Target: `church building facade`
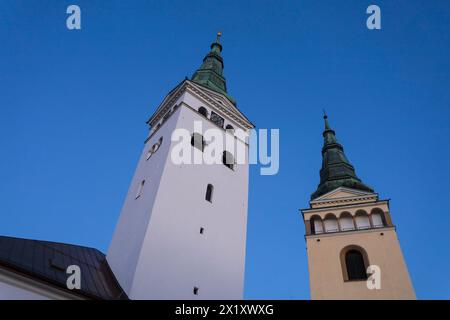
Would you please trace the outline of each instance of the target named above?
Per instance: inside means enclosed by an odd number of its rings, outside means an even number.
[[[222,46],[219,34],[202,63],[191,79],[185,79],[169,92],[147,122],[150,128],[115,229],[107,254],[93,248],[54,242],[23,239],[0,236],[0,299],[188,299],[243,299],[248,203],[249,171],[248,161],[236,161],[236,155],[240,149],[248,156],[249,147],[247,139],[235,134],[238,130],[247,134],[254,126],[237,107],[236,102],[228,93],[223,70]],[[415,295],[390,214],[389,201],[379,199],[378,194],[357,177],[325,115],[324,145],[322,151],[323,160],[319,186],[311,196],[310,207],[302,210],[305,228],[312,299],[414,299]],[[173,139],[173,132],[188,132],[188,149],[192,159],[201,159],[211,146],[203,133],[210,129],[220,131],[222,139],[234,142],[220,150],[221,162],[216,164],[176,163],[173,158],[173,152],[179,141]],[[68,270],[72,265],[80,269],[81,288],[68,288]]]
[[[170,91],[148,121],[150,130],[132,180],[107,255],[95,249],[60,243],[5,237],[0,237],[0,299],[243,299],[246,244],[249,174],[248,161],[236,161],[235,154],[239,149],[247,158],[248,154],[248,139],[234,134],[239,131],[246,133],[254,126],[237,107],[236,102],[228,93],[223,71],[224,65],[219,33],[200,67],[190,79],[185,79]],[[219,163],[175,163],[171,153],[179,142],[172,139],[172,133],[179,129],[188,133],[188,151],[192,159],[202,159],[210,146],[203,134],[209,129],[215,129],[223,140]],[[67,289],[67,268],[74,265],[80,268],[81,288]],[[232,141],[231,146],[225,141]]]

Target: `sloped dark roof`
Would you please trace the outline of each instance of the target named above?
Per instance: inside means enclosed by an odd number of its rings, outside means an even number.
[[[222,34],[218,33],[216,41],[211,44],[211,50],[205,57],[202,64],[199,69],[195,72],[191,79],[194,82],[226,96],[229,101],[235,105],[236,105],[236,101],[232,97],[228,95],[227,91],[226,82],[223,72],[224,65],[222,55],[221,57],[222,46],[219,41],[221,35]]]
[[[322,167],[320,171],[320,182],[316,191],[311,196],[311,200],[315,199],[327,193],[340,187],[345,187],[370,192],[375,192],[372,188],[361,181],[356,174],[353,166],[348,160],[344,152],[344,147],[336,140],[335,131],[330,128],[327,115],[324,115],[325,125],[325,129],[323,133],[324,141],[324,145],[322,149]]]
[[[75,245],[60,243],[0,236],[0,265],[19,273],[45,283],[69,292],[77,294],[90,299],[129,299],[118,283],[107,262],[105,255],[97,249]],[[66,285],[67,278],[71,275],[66,273],[68,265],[79,265],[81,272],[81,289],[69,290]]]

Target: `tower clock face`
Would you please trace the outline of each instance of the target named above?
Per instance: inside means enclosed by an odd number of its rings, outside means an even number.
[[[223,128],[224,123],[224,119],[215,113],[213,111],[211,114],[210,120],[220,127]]]

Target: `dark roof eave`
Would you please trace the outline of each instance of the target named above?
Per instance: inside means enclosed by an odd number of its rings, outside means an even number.
[[[18,274],[51,286],[68,293],[89,299],[101,300],[112,299],[119,300],[128,298],[109,266],[105,255],[97,249],[69,244],[54,242],[0,236],[0,267],[13,271]],[[87,278],[82,278],[82,290],[69,290],[66,286],[66,276],[65,271],[67,266],[75,264],[79,266],[83,272],[88,272],[91,276]]]

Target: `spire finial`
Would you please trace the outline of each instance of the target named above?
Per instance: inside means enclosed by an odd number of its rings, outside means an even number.
[[[323,114],[324,114],[323,116],[325,124],[325,130],[330,130],[330,127],[328,121],[328,117],[326,112],[324,108],[323,110]]]
[[[222,35],[222,32],[217,32],[216,38],[214,42],[211,45],[211,52],[213,52],[220,55],[220,54],[222,50],[222,46],[220,42],[220,39]]]

